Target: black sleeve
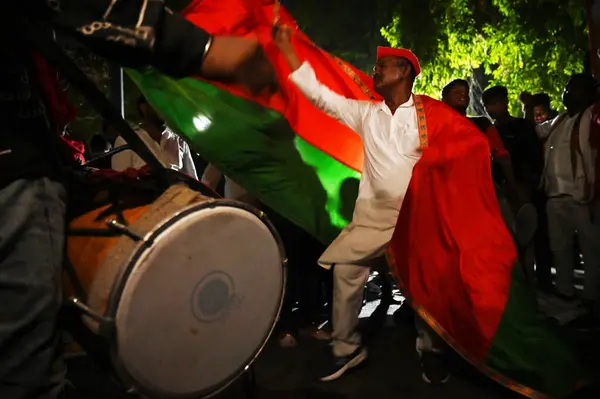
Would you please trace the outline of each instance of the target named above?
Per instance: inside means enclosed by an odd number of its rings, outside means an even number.
[[[524,124],[523,134],[525,135],[524,140],[524,147],[527,148],[527,158],[530,165],[530,171],[536,179],[541,175],[544,163],[543,148],[542,142],[537,135],[534,124],[526,120]]]
[[[208,33],[165,7],[164,0],[43,0],[50,9],[50,17],[55,27],[78,38],[95,52],[125,66],[137,68],[148,65],[155,66],[163,72],[178,78],[199,73],[206,47],[211,39]]]

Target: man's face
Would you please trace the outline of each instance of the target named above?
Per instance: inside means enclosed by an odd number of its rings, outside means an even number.
[[[403,58],[392,56],[387,56],[379,58],[373,70],[374,86],[375,91],[379,93],[383,89],[391,87],[410,77],[411,67],[409,62]]]
[[[568,110],[579,110],[588,106],[594,102],[594,90],[584,83],[579,80],[570,80],[564,90],[562,97],[563,103]]]
[[[540,124],[548,120],[549,118],[549,110],[546,106],[542,105],[537,105],[533,107],[533,114],[536,124]]]
[[[485,105],[486,110],[492,119],[497,119],[502,116],[508,113],[508,100],[504,98],[499,97],[491,99],[489,102],[488,101]]]
[[[456,84],[449,92],[446,99],[444,97],[444,101],[451,107],[462,113],[466,113],[468,107],[470,102],[469,89],[468,87],[461,84]]]

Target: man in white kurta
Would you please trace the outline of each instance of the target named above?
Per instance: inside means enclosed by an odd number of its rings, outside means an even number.
[[[313,104],[349,127],[362,137],[364,148],[364,166],[359,188],[359,192],[352,220],[320,258],[319,263],[326,268],[334,265],[333,332],[333,344],[334,362],[330,372],[320,380],[327,381],[337,379],[349,369],[363,362],[368,356],[357,330],[364,289],[371,267],[386,260],[382,257],[385,249],[392,236],[402,203],[410,181],[413,168],[421,154],[416,110],[412,94],[413,81],[420,72],[418,60],[412,52],[402,49],[378,48],[377,64],[374,69],[374,89],[386,99],[378,103],[348,99],[334,92],[319,82],[310,64],[300,61],[290,43],[289,30],[280,27],[273,36],[292,70],[289,78]]]

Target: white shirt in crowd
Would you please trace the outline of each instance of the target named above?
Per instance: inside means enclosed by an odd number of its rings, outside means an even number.
[[[586,201],[584,183],[586,174],[590,184],[595,181],[595,159],[596,155],[587,143],[589,142],[589,133],[591,121],[592,106],[583,112],[581,119],[579,114],[573,116],[563,113],[553,119],[536,126],[536,131],[541,140],[547,140],[545,146],[545,164],[543,176],[543,185],[547,194],[551,197],[562,195],[570,195],[580,201]],[[578,119],[580,120],[579,134],[580,152],[576,154],[578,159],[576,173],[574,178],[571,161],[571,137],[575,124]]]
[[[136,130],[145,143],[155,152],[168,167],[182,172],[198,180],[198,178],[196,170],[189,146],[184,140],[167,128],[163,131],[160,144],[150,137],[150,135],[143,129],[140,128]],[[130,150],[126,150],[117,154],[112,157],[112,169],[116,171],[123,171],[129,168],[140,169],[146,165],[145,161],[134,152]],[[120,136],[115,140],[114,147],[115,148],[125,145],[126,141]]]
[[[378,103],[348,99],[334,92],[317,80],[315,73],[309,63],[305,62],[289,76],[291,80],[313,104],[349,127],[361,137],[364,148],[364,163],[357,202],[352,222],[357,223],[357,216],[364,220],[382,219],[375,215],[379,210],[377,204],[389,204],[391,200],[396,202],[395,210],[399,210],[407,190],[411,178],[413,167],[421,156],[416,111],[412,98],[397,108],[394,115],[383,101]],[[395,225],[398,213],[386,217],[386,224]]]
[[[223,176],[225,180],[224,189],[224,198],[245,202],[257,207],[259,203],[257,199],[251,195],[241,186],[227,176],[224,176],[218,168],[212,164],[208,164],[201,178],[201,182],[208,186],[210,189],[216,190],[219,183]]]

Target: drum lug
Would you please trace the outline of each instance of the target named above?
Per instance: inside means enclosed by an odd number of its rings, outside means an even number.
[[[134,386],[130,387],[126,389],[126,393],[130,395],[134,395],[138,394],[138,390],[134,387],[132,387]]]
[[[83,313],[101,324],[104,320],[104,318],[93,310],[79,299],[80,298],[72,297],[70,299],[70,303]]]
[[[146,241],[145,239],[136,233],[132,231],[129,227],[121,223],[114,219],[106,221],[107,226],[125,235],[126,235],[136,241]]]
[[[99,335],[107,337],[112,335],[114,328],[114,324],[112,319],[104,317],[96,312],[77,297],[71,297],[69,300],[70,304],[77,308],[80,312],[89,317],[95,321],[99,323],[98,329]]]

